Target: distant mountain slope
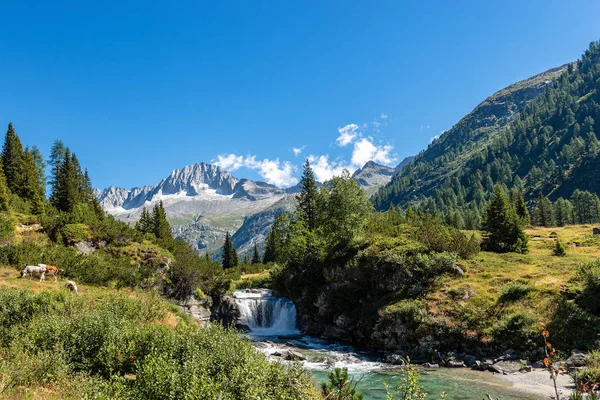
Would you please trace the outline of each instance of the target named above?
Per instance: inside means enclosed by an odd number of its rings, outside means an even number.
[[[377,209],[386,209],[390,203],[404,206],[411,204],[432,211],[442,212],[458,225],[476,226],[484,203],[495,183],[500,182],[523,190],[527,199],[531,201],[541,191],[552,198],[569,197],[575,188],[599,191],[597,149],[600,115],[600,46],[593,42],[580,61],[559,67],[512,85],[492,95],[434,142],[388,184],[377,192],[373,199]]]
[[[129,189],[110,187],[100,192],[96,191],[99,200],[104,210],[121,220],[132,223],[139,218],[143,205],[150,209],[157,202],[162,200],[175,235],[183,238],[199,249],[211,252],[218,251],[227,232],[233,233],[241,226],[245,218],[266,209],[286,196],[288,192],[267,183],[235,178],[226,171],[217,166],[204,163],[198,163],[173,171],[169,176],[153,186]]]

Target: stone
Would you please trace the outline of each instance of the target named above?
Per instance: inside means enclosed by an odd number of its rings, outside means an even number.
[[[425,368],[439,368],[439,364],[432,363],[426,362],[428,363],[424,363],[423,366]]]
[[[600,228],[596,227],[594,227],[593,230],[593,235],[600,235]]]
[[[475,364],[477,360],[475,356],[469,355],[468,354],[463,357],[464,361],[467,366],[467,367],[471,367]]]
[[[533,369],[531,365],[526,365],[521,368],[520,372],[532,372]]]
[[[575,368],[582,367],[586,366],[587,358],[587,356],[582,352],[577,350],[573,350],[571,355],[565,362],[565,366],[570,369]]]
[[[277,351],[272,353],[269,355],[276,357],[281,357],[282,355],[282,353]]]
[[[238,322],[237,321],[234,325],[234,328],[239,331],[243,333],[247,333],[251,331],[251,329],[248,325]]]
[[[84,255],[88,255],[96,251],[96,247],[94,245],[91,241],[80,241],[82,242],[75,243],[74,247],[82,254]]]
[[[398,354],[390,354],[385,356],[384,361],[386,363],[388,363],[396,365],[406,365],[405,359],[402,355]]]
[[[461,361],[454,360],[450,360],[446,362],[446,366],[450,368],[466,368],[465,362]]]
[[[520,371],[523,366],[519,363],[514,361],[499,361],[489,367],[489,371],[495,372],[506,375],[516,373]]]
[[[290,350],[288,350],[285,356],[285,359],[289,361],[305,361],[306,359],[303,355],[297,352]]]
[[[471,367],[472,369],[480,371],[485,371],[487,370],[489,366],[485,365],[482,361],[478,360],[476,360],[474,364]]]

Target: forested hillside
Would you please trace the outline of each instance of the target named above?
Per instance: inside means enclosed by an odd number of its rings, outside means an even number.
[[[497,182],[523,192],[530,208],[534,209],[540,193],[552,200],[572,198],[575,189],[599,193],[600,187],[598,171],[600,166],[598,137],[600,117],[600,44],[593,41],[580,60],[508,87],[489,98],[433,143],[387,185],[374,196],[374,203],[377,209],[386,209],[392,204],[404,207],[409,205],[424,210],[443,214],[447,221],[459,227],[475,228],[480,226],[481,212]],[[572,217],[570,222],[588,222]],[[590,205],[596,199],[591,196]]]

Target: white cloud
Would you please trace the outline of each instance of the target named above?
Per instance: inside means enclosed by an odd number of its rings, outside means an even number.
[[[337,129],[340,135],[336,140],[338,146],[343,147],[351,143],[355,140],[358,135],[358,131],[359,127],[355,124],[349,124],[343,127]]]
[[[387,119],[388,117],[388,115],[384,113],[381,113],[380,116],[381,119]]]
[[[278,186],[285,187],[295,185],[299,180],[294,176],[295,168],[290,162],[286,161],[281,162],[278,158],[273,160],[265,159],[261,161],[256,159],[256,156],[249,156],[245,157],[232,154],[227,155],[218,155],[218,161],[213,161],[214,164],[229,171],[235,171],[241,167],[245,167],[257,171],[260,176],[268,183]]]
[[[306,147],[307,146],[302,146],[298,148],[292,148],[292,152],[294,153],[294,156],[299,156]]]
[[[435,135],[437,136],[432,137],[429,142],[431,143],[438,139],[439,137],[439,135]]]
[[[377,146],[372,143],[371,139],[367,138],[362,138],[354,144],[352,156],[352,164],[359,167],[363,166],[366,162],[371,161],[387,165],[391,164],[396,160],[391,153],[393,150],[393,146],[389,145]]]
[[[421,125],[420,128],[420,130],[426,129],[430,129],[430,126],[428,125]]]
[[[244,165],[244,158],[241,156],[237,156],[234,154],[230,154],[228,155],[217,155],[218,161],[215,162],[213,161],[214,164],[230,172],[235,171]]]
[[[308,158],[309,161],[314,174],[317,181],[324,182],[329,180],[335,176],[340,176],[344,169],[352,170],[350,166],[346,165],[342,162],[329,161],[329,155],[324,155],[318,156],[310,155]]]

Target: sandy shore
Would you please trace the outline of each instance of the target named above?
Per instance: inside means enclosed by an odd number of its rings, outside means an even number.
[[[544,369],[536,369],[528,373],[521,373],[506,375],[495,374],[496,377],[511,383],[510,389],[526,393],[537,395],[546,398],[555,398],[555,393],[553,383],[548,371]],[[557,380],[557,384],[561,398],[568,397],[575,387],[571,377],[567,374],[560,374]]]

